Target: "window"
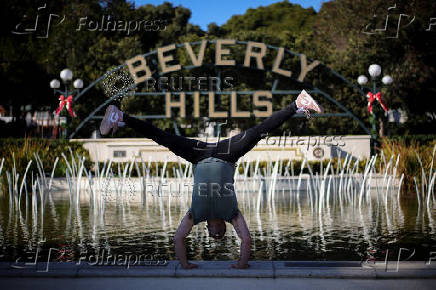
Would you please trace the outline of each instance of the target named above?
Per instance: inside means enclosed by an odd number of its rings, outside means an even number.
[[[113,151],[113,157],[117,158],[126,157],[126,151]]]

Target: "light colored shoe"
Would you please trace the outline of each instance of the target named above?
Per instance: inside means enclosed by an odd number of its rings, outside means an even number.
[[[324,112],[324,111],[323,107],[316,102],[309,93],[308,93],[304,90],[302,90],[296,100],[297,112],[298,113],[305,113],[308,118],[310,118],[310,110],[320,113]]]
[[[117,131],[118,127],[120,127],[124,126],[123,117],[123,112],[119,110],[116,106],[112,105],[109,105],[106,110],[105,115],[100,125],[100,133],[103,135],[107,135],[111,130],[112,128],[112,134],[113,134]]]

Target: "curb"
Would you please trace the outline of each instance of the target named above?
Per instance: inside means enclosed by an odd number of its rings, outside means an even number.
[[[188,270],[182,269],[177,261],[170,261],[164,266],[133,266],[129,268],[125,266],[94,266],[86,264],[77,265],[73,262],[52,262],[47,269],[47,263],[41,262],[28,267],[24,265],[15,265],[10,262],[0,262],[0,278],[7,277],[23,277],[33,278],[37,277],[68,278],[84,278],[97,277],[101,278],[128,277],[156,277],[191,278],[195,277],[236,278],[317,278],[340,279],[421,279],[436,278],[436,263],[428,265],[423,261],[393,263],[389,265],[382,263],[363,265],[359,262],[351,261],[250,261],[250,269],[234,269],[230,267],[235,261],[194,261],[200,268]]]

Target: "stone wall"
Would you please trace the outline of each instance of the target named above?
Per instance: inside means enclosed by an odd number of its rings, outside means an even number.
[[[253,149],[244,156],[244,160],[256,160],[258,157],[260,160],[293,159],[303,159],[305,154],[309,160],[318,160],[340,156],[344,157],[347,153],[352,155],[357,158],[368,158],[370,155],[370,135],[349,135],[347,136],[320,136],[266,137],[259,142]],[[93,161],[97,160],[102,162],[111,158],[114,162],[122,162],[131,161],[133,157],[147,161],[175,161],[179,160],[184,161],[166,148],[157,144],[153,140],[144,138],[126,139],[105,138],[103,139],[74,139],[70,141],[76,141],[83,142],[85,148],[89,150],[90,156]],[[206,141],[210,143],[216,142],[217,138],[192,138],[197,140]]]

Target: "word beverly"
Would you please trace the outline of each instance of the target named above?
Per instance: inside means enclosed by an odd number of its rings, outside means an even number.
[[[244,67],[250,68],[253,61],[257,65],[254,67],[260,70],[265,70],[263,59],[266,57],[267,53],[273,53],[275,57],[271,70],[276,73],[286,77],[291,77],[293,72],[286,68],[281,67],[285,57],[285,49],[282,47],[277,49],[277,53],[270,49],[269,52],[265,43],[248,41],[245,50],[245,55],[243,63]],[[163,74],[178,71],[182,69],[181,63],[174,64],[175,60],[174,57],[177,53],[175,44],[157,48],[157,56],[160,68],[159,74]],[[235,39],[217,39],[215,43],[215,66],[236,66],[236,61],[232,58],[230,50],[231,46],[239,45]],[[143,82],[152,76],[152,72],[144,55],[138,55],[126,61],[130,73],[136,84]],[[191,64],[183,64],[195,67],[202,66],[205,54],[206,46],[210,42],[202,39],[198,53],[195,53],[190,43],[184,43],[185,51],[188,55]],[[308,73],[321,63],[316,60],[308,65],[306,55],[300,53],[300,71],[297,80],[302,83]]]
[[[78,27],[75,31],[82,31],[82,29],[90,31],[108,31],[127,32],[127,35],[130,35],[130,33],[144,31],[148,32],[155,31],[162,31],[166,30],[167,26],[167,20],[133,20],[129,21],[119,20],[113,20],[110,15],[103,15],[100,21],[90,20],[87,16],[80,18]]]

